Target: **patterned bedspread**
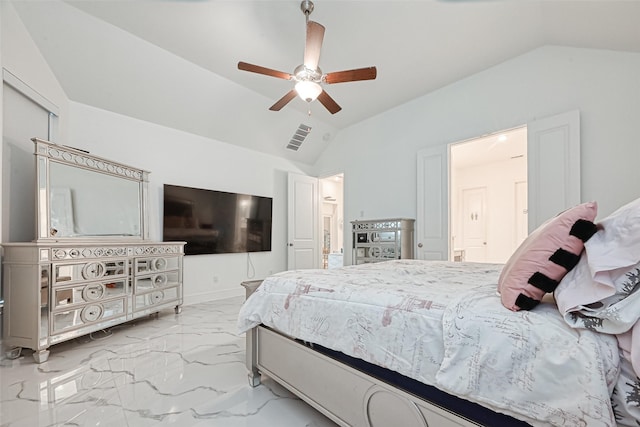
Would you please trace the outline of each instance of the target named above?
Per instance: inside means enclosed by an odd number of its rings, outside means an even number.
[[[288,271],[269,277],[246,302],[240,311],[238,327],[243,332],[262,323],[296,338],[315,343],[397,372],[455,395],[538,426],[616,426],[610,399],[620,368],[617,343],[614,337],[587,330],[572,329],[564,321],[554,304],[542,304],[533,311],[512,312],[503,307],[495,290],[502,265],[408,260],[398,260],[336,269]]]

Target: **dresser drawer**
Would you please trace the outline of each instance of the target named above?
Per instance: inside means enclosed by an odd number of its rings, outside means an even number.
[[[52,310],[64,310],[71,305],[98,302],[105,299],[109,299],[120,296],[124,297],[127,292],[127,278],[104,282],[92,282],[88,284],[81,284],[71,287],[63,287],[59,286],[52,289]]]
[[[54,334],[65,332],[65,331],[90,325],[96,323],[119,317],[126,317],[126,302],[125,298],[99,302],[95,302],[67,310],[51,312],[51,333]]]
[[[128,275],[128,260],[104,260],[102,261],[91,261],[83,263],[53,264],[53,285],[58,286],[80,281],[97,280],[104,278],[114,278]]]
[[[143,310],[141,309],[151,308],[165,304],[178,301],[180,297],[179,287],[171,287],[169,288],[158,289],[147,293],[134,295],[133,301],[134,307],[133,306],[134,311]]]
[[[175,286],[179,285],[180,281],[180,274],[178,270],[168,271],[134,278],[134,293],[146,292],[154,289]]]
[[[134,262],[134,274],[137,275],[170,270],[179,269],[180,259],[181,258],[173,256],[157,256],[159,257],[136,258]]]

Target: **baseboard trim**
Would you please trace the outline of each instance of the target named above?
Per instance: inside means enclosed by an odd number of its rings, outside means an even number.
[[[203,302],[219,300],[240,296],[241,297],[245,295],[245,289],[239,285],[237,288],[229,289],[217,290],[208,292],[204,292],[196,294],[188,295],[183,295],[183,305],[190,305]]]

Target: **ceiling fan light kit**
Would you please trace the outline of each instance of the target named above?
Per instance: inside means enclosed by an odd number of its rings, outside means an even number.
[[[306,21],[306,41],[304,55],[304,62],[296,68],[292,74],[252,64],[240,61],[237,66],[239,70],[251,72],[296,82],[294,88],[269,108],[273,111],[278,111],[291,101],[297,95],[308,103],[317,100],[333,115],[342,109],[327,93],[321,85],[375,79],[377,75],[376,67],[371,67],[335,72],[324,74],[318,66],[325,29],[321,24],[308,19],[314,8],[314,4],[309,0],[303,0],[300,6]]]
[[[300,98],[308,102],[314,101],[320,94],[323,90],[321,86],[317,83],[313,81],[300,81],[295,84],[295,90]]]

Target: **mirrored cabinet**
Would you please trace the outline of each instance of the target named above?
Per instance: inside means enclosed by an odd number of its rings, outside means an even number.
[[[364,220],[356,220],[351,222],[352,226],[353,264],[359,264],[379,262],[395,259],[410,259],[414,258],[414,219],[398,219]]]
[[[147,198],[148,172],[91,155],[82,151],[34,138],[37,176],[37,238],[32,242],[4,243],[3,280],[5,302],[3,339],[7,356],[18,357],[22,348],[34,349],[33,357],[39,363],[48,360],[49,346],[168,308],[179,314],[183,302],[182,289],[184,242],[153,242],[148,239]]]

